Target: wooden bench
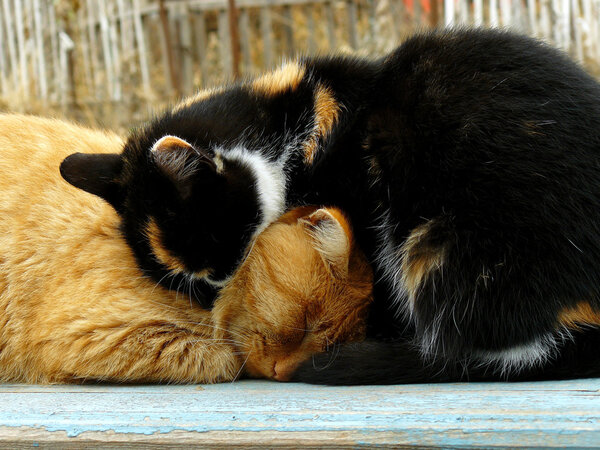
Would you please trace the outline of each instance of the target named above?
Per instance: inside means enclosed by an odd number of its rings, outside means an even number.
[[[246,381],[216,385],[190,386],[112,386],[108,385],[50,386],[0,385],[0,448],[35,447],[76,448],[125,446],[130,447],[200,446],[217,447],[299,447],[421,446],[600,447],[600,379],[557,382],[414,385],[352,387],[327,387],[259,381]]]

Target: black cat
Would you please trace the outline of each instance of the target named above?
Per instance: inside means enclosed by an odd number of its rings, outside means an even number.
[[[143,269],[168,286],[177,277],[218,286],[232,273],[252,238],[283,211],[300,204],[336,205],[348,211],[358,240],[374,265],[378,281],[370,331],[377,341],[344,348],[332,365],[319,371],[319,364],[308,364],[296,375],[299,380],[332,383],[383,383],[467,379],[509,379],[600,374],[600,186],[600,85],[563,54],[537,41],[503,31],[459,30],[417,35],[380,61],[341,57],[300,59],[256,80],[198,94],[131,135],[121,155],[73,155],[63,162],[62,175],[73,184],[109,200],[123,217],[123,230]]]

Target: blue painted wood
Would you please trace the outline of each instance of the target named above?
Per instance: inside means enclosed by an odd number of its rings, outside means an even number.
[[[318,440],[320,435],[343,436],[355,445],[376,444],[458,446],[559,446],[600,447],[600,379],[556,382],[514,383],[487,383],[350,387],[323,387],[289,383],[285,384],[263,381],[247,381],[217,385],[189,386],[46,386],[0,385],[0,443],[3,430],[24,427],[52,432],[63,431],[72,438],[86,432],[112,432],[125,435],[154,435],[179,430],[204,433],[217,432],[226,437],[228,433],[278,432],[280,436],[310,436]]]

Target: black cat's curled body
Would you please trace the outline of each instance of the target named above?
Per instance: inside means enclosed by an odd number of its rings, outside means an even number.
[[[329,383],[383,383],[470,379],[511,379],[600,374],[600,359],[596,354],[600,322],[600,85],[563,54],[535,40],[501,31],[459,30],[416,35],[382,60],[346,58],[306,58],[253,81],[199,94],[132,135],[121,156],[102,165],[105,185],[80,180],[98,180],[90,156],[75,156],[65,161],[62,174],[73,184],[108,199],[123,216],[125,233],[143,269],[158,279],[167,275],[186,277],[190,283],[219,285],[234,270],[251,238],[280,213],[299,204],[337,205],[351,216],[357,239],[376,269],[376,305],[370,317],[373,342],[345,348],[325,371],[308,364],[297,373],[298,380]]]

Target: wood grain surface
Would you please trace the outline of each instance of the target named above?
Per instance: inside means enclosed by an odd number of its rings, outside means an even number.
[[[135,448],[204,446],[209,447],[315,447],[408,446],[479,447],[600,447],[600,379],[571,381],[524,383],[488,383],[344,387],[325,387],[257,381],[246,381],[217,385],[189,386],[114,386],[108,385],[52,386],[0,385],[0,448],[77,448],[125,446]]]

